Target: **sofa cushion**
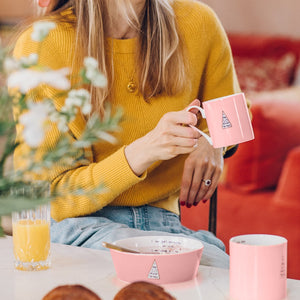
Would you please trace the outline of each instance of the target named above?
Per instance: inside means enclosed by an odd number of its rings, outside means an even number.
[[[276,81],[279,73],[285,85],[288,79],[290,84],[295,81],[297,66],[299,66],[300,56],[300,39],[291,38],[291,37],[250,34],[245,34],[229,33],[228,36],[231,46],[234,59],[236,62],[237,73],[243,73],[247,71],[252,72],[251,68],[245,70],[246,65],[252,64],[254,73],[256,74],[255,79],[260,72],[266,72],[261,67],[267,63],[271,62],[272,68],[268,65],[268,69],[275,69],[275,72],[268,79],[264,76],[262,84],[254,85],[254,83],[248,80],[247,81],[250,85],[243,83],[248,78],[243,75],[238,75],[244,92],[262,90],[263,87],[271,88],[268,87],[273,77]],[[273,63],[277,61],[280,62],[280,68],[276,68]],[[284,57],[291,54],[295,57],[292,64],[291,58]],[[281,82],[277,88],[282,88],[283,86]],[[278,70],[284,70],[283,73]]]
[[[295,70],[295,66],[296,56],[291,52],[285,54],[280,57],[251,57],[235,56],[234,59],[235,66],[241,89],[243,92],[247,93],[255,91],[257,92],[262,91],[267,91],[284,88],[290,86],[293,80]]]
[[[261,35],[253,34],[237,34],[229,33],[228,36],[232,50],[233,56],[254,57],[280,57],[285,54],[291,52],[295,54],[297,59],[296,64],[299,60],[300,54],[300,39],[296,39],[288,37],[278,36]]]
[[[287,88],[274,90],[272,91],[252,92],[247,94],[247,97],[252,100],[250,101],[253,103],[257,103],[265,101],[270,102],[271,100],[274,104],[274,102],[278,102],[282,103],[282,101],[287,102],[294,102],[300,104],[300,86],[292,86]]]
[[[237,153],[226,161],[226,173],[224,177],[224,183],[227,187],[244,192],[275,188],[277,184],[284,162],[289,151],[294,147],[300,144],[300,124],[299,120],[300,112],[300,101],[285,101],[285,99],[275,101],[269,100],[265,100],[261,102],[255,100],[252,107],[253,120],[252,120],[255,139],[245,143],[240,144]]]
[[[300,191],[299,179],[300,177],[300,146],[294,148],[290,151],[284,164],[276,191],[274,199],[275,199],[276,203],[285,206],[290,206],[299,207]]]

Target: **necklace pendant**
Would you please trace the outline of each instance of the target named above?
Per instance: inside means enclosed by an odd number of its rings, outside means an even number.
[[[135,83],[134,84],[133,80],[130,80],[130,81],[127,86],[127,89],[129,93],[134,93],[136,91],[137,87]]]

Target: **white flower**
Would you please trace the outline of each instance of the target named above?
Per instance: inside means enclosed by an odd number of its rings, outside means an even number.
[[[71,90],[68,95],[69,98],[74,99],[81,99],[82,103],[84,103],[88,101],[90,101],[91,97],[89,92],[85,89],[79,89],[77,90]]]
[[[49,104],[41,102],[36,103],[30,102],[28,105],[29,111],[20,116],[20,122],[24,127],[23,133],[23,137],[26,143],[31,147],[37,147],[43,142],[45,134],[45,123],[48,118],[49,112]]]
[[[95,58],[91,57],[85,57],[84,60],[84,65],[87,69],[92,68],[97,69],[98,67],[98,62]]]
[[[67,115],[63,113],[59,113],[58,111],[51,109],[50,113],[49,114],[49,120],[56,124],[59,130],[59,131],[63,132],[67,132],[68,130],[68,120],[70,119]]]
[[[92,107],[91,103],[85,103],[82,107],[82,113],[85,115],[87,115],[91,113]]]
[[[21,68],[27,68],[36,65],[38,62],[38,55],[34,53],[33,53],[26,57],[22,57],[18,60],[12,57],[6,57],[4,61],[4,69],[6,73],[11,73]]]
[[[6,73],[11,73],[19,69],[20,65],[18,61],[18,60],[15,59],[11,57],[7,57],[6,59],[5,57],[4,64],[4,69]]]
[[[107,84],[107,80],[105,76],[98,70],[98,62],[95,58],[91,57],[85,57],[84,61],[84,65],[86,69],[86,73],[85,74],[86,78],[90,80],[93,85],[97,87],[105,87]]]
[[[39,71],[27,69],[20,70],[13,73],[7,78],[7,83],[10,88],[18,88],[22,94],[26,94],[30,90],[38,86],[43,83],[47,84],[57,89],[64,90],[68,90],[71,86],[69,81],[66,77],[69,73],[69,68],[63,68],[63,69],[47,71]]]
[[[87,69],[86,73],[86,77],[90,80],[93,85],[97,87],[105,87],[107,84],[107,80],[105,76],[96,69],[89,68],[91,69]]]
[[[6,57],[4,61],[4,69],[7,74],[11,73],[21,68],[27,68],[32,66],[37,65],[38,61],[38,55],[34,53],[33,53],[26,57],[22,57],[18,60],[12,57]]]
[[[27,68],[25,67],[29,67],[37,64],[38,62],[38,55],[36,53],[32,53],[27,57],[21,57],[19,61],[20,61],[21,66]]]
[[[57,25],[53,22],[45,21],[38,21],[40,22],[35,22],[33,25],[33,31],[31,35],[31,37],[34,41],[41,42],[46,38],[49,33],[49,31],[55,28],[56,26]]]
[[[92,108],[91,103],[91,96],[89,92],[85,89],[79,89],[77,90],[72,90],[68,93],[68,97],[66,98],[64,107],[62,109],[63,112],[68,112],[74,110],[74,107],[78,107],[82,109],[82,113],[86,115],[90,113]],[[77,111],[78,110],[74,111],[77,112]]]
[[[70,129],[68,127],[66,118],[65,118],[61,116],[60,116],[56,123],[59,130],[59,131],[64,132],[66,132]]]
[[[90,79],[93,85],[97,87],[105,87],[107,84],[107,80],[106,78],[102,73],[98,72],[98,74],[97,74]]]
[[[62,112],[61,113],[58,118],[58,119],[60,123],[62,119],[65,120],[65,123],[73,121],[75,119],[77,112],[78,114],[78,110],[77,106],[73,106],[67,107],[68,106],[63,106],[60,112]]]

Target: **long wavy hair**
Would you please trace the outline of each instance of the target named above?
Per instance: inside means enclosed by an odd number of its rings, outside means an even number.
[[[172,5],[173,0],[145,0],[145,6],[140,15],[137,15],[131,3],[131,0],[118,0],[113,9],[118,9],[118,13],[126,17],[127,23],[138,31],[138,45],[135,69],[137,73],[139,91],[146,101],[153,97],[163,94],[172,95],[182,92],[186,84],[186,65],[184,59],[183,49],[179,35],[177,30],[176,21]],[[105,89],[91,88],[94,109],[102,114],[104,109],[104,102],[109,98],[113,80],[112,62],[108,58],[105,51],[106,28],[116,11],[110,11],[111,3],[116,0],[55,0],[47,10],[44,9],[40,11],[40,15],[47,16],[53,16],[59,20],[64,17],[59,13],[67,9],[72,9],[76,17],[74,22],[74,26],[76,31],[76,40],[77,50],[81,50],[81,55],[94,57],[98,60],[100,69],[108,79],[108,85]]]

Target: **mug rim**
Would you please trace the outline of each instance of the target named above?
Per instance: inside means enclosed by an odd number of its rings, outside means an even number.
[[[232,237],[229,241],[231,245],[232,244],[241,246],[260,247],[266,247],[282,245],[282,244],[287,243],[287,239],[285,237],[277,235],[267,234],[243,234],[245,235],[240,235]],[[264,243],[254,242],[249,241],[249,238],[262,238],[265,237],[269,238],[269,242]],[[248,241],[246,242],[238,242],[239,239],[248,239]]]
[[[243,92],[239,92],[239,93],[230,94],[230,95],[223,96],[216,98],[210,99],[203,101],[203,105],[205,103],[209,103],[207,102],[211,103],[219,100],[228,98],[230,97],[243,95],[245,98],[245,94]]]

